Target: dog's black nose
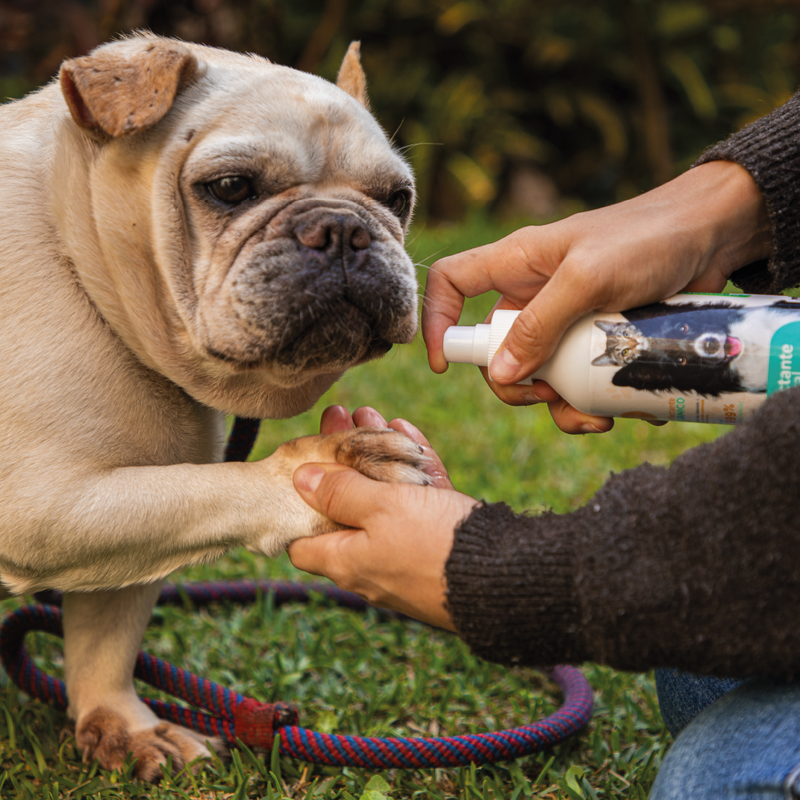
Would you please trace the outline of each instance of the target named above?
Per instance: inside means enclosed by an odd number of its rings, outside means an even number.
[[[371,236],[365,225],[358,216],[348,213],[336,213],[316,214],[299,222],[294,231],[294,236],[300,244],[307,248],[319,251],[331,251],[335,252],[350,251],[354,253],[367,249],[371,243]]]

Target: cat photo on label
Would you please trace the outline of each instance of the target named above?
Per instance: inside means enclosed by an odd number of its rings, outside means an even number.
[[[731,300],[704,302],[699,295],[697,301],[669,303],[661,302],[623,312],[623,320],[595,320],[595,326],[605,334],[605,348],[591,363],[597,367],[616,367],[612,382],[616,386],[651,392],[692,392],[708,397],[740,392],[767,393],[770,362],[781,356],[773,341],[777,331],[788,324],[800,328],[800,305],[793,299],[773,301],[767,305],[753,304],[733,295]]]

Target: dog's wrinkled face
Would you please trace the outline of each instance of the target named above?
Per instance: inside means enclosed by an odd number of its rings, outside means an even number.
[[[196,336],[208,355],[234,369],[268,368],[278,384],[289,386],[307,379],[308,373],[338,371],[386,352],[392,343],[410,341],[416,330],[416,286],[412,267],[402,245],[413,201],[413,185],[409,169],[387,148],[370,114],[333,87],[318,86],[309,96],[306,77],[275,67],[269,85],[272,93],[297,95],[291,104],[262,97],[257,105],[243,101],[249,120],[244,132],[240,113],[233,112],[189,152],[181,173],[181,193],[196,248],[192,254],[194,286],[197,295]]]
[[[368,109],[357,48],[351,47],[340,74],[340,88],[322,79],[252,57],[144,36],[113,45],[62,70],[62,88],[74,120],[99,140],[92,183],[95,224],[113,286],[99,288],[94,301],[139,355],[207,405],[257,417],[293,413],[308,407],[346,368],[386,353],[393,343],[411,342],[417,327],[415,272],[402,244],[414,202],[413,176]],[[136,95],[139,83],[164,70],[172,73],[174,98],[156,122],[137,123],[134,112],[109,110],[101,101],[118,86],[96,88],[91,82],[102,58],[113,75],[133,60],[145,76],[127,89]],[[128,102],[146,106],[169,92],[161,85]],[[153,311],[131,315],[129,309],[151,292]],[[107,278],[85,277],[90,287]],[[122,312],[108,298],[122,298]]]

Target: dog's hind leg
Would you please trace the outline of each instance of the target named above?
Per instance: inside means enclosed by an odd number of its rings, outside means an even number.
[[[65,663],[65,677],[69,702],[69,715],[76,721],[76,742],[85,762],[95,758],[106,769],[120,768],[129,752],[137,761],[135,772],[137,777],[149,781],[160,779],[161,769],[171,755],[174,772],[180,771],[189,761],[210,755],[205,737],[182,727],[161,721],[138,698],[133,683],[133,670],[143,634],[160,589],[160,583],[127,587],[120,590],[65,594],[63,606]]]

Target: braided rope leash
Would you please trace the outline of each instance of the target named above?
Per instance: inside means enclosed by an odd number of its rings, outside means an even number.
[[[237,740],[252,748],[271,750],[275,735],[279,734],[281,755],[320,764],[374,768],[410,768],[449,767],[498,762],[532,754],[559,744],[582,729],[592,717],[592,689],[580,671],[570,666],[555,667],[551,676],[564,692],[564,705],[552,715],[538,722],[503,731],[438,738],[377,738],[322,734],[297,726],[297,710],[285,703],[262,703],[140,651],[136,664],[134,677],[197,706],[192,708],[151,698],[142,698],[158,717],[193,729],[206,736],[221,736],[229,746],[236,746]],[[0,628],[0,659],[11,680],[26,693],[64,711],[68,705],[64,682],[44,673],[33,661],[24,646],[24,635],[35,630],[63,637],[60,608],[49,605],[30,605],[9,614]],[[159,603],[176,603],[186,597],[199,604],[228,600],[244,602],[272,592],[276,606],[291,601],[308,602],[313,591],[323,591],[329,598],[356,610],[367,606],[358,596],[327,586],[264,581],[196,584],[165,588]]]
[[[532,754],[555,746],[582,729],[592,716],[593,690],[579,670],[568,666],[556,666],[550,675],[563,691],[564,703],[553,715],[534,723],[502,731],[437,738],[378,738],[323,734],[297,726],[297,710],[285,703],[262,703],[140,651],[135,668],[134,677],[194,705],[195,709],[151,698],[142,698],[158,717],[195,730],[207,736],[220,736],[232,747],[240,741],[249,747],[270,750],[278,734],[280,755],[320,764],[374,768],[414,768],[449,767],[498,762]],[[36,666],[23,644],[27,632],[39,631],[63,637],[61,610],[55,605],[33,605],[18,609],[7,617],[0,628],[0,660],[12,681],[26,693],[65,711],[68,704],[64,682],[48,675]],[[197,606],[221,601],[252,602],[260,595],[271,595],[277,607],[286,602],[308,602],[314,591],[350,609],[363,610],[369,606],[362,598],[332,586],[271,581],[242,581],[234,582],[214,582],[164,587],[158,604],[177,604],[187,599]],[[226,461],[245,461],[258,433],[258,420],[236,420],[226,450]]]

